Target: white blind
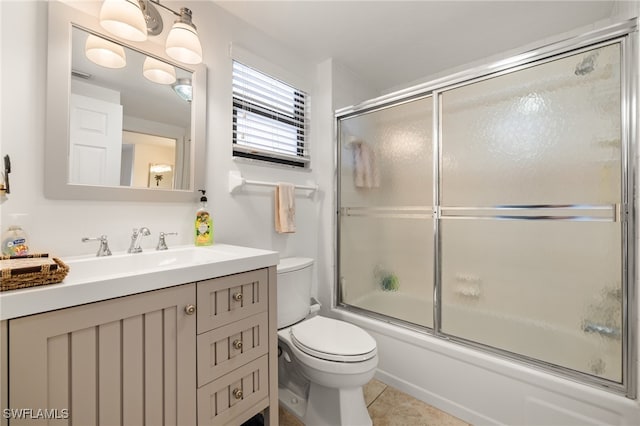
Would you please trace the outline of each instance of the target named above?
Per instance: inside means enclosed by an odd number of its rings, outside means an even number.
[[[308,98],[306,93],[238,62],[233,60],[233,147],[234,155],[265,159],[305,167],[309,161],[309,148],[307,144],[308,124]]]

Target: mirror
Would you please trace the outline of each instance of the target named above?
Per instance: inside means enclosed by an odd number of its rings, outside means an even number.
[[[104,32],[95,17],[58,2],[49,2],[49,28],[47,124],[47,139],[45,143],[45,195],[50,198],[74,199],[157,201],[193,201],[196,190],[203,186],[206,107],[206,69],[203,65],[191,66],[177,63],[166,56],[161,45],[150,41],[141,43],[125,42]],[[192,101],[185,100],[171,84],[156,83],[143,76],[145,61],[159,61],[175,72],[176,83],[191,83]],[[106,43],[114,47],[123,60],[115,68],[99,65],[90,56],[88,40],[92,43]]]
[[[191,100],[181,98],[173,86],[181,81],[190,84],[193,73],[163,62],[174,74],[172,84],[163,84],[151,81],[143,75],[143,68],[147,61],[147,55],[127,47],[122,48],[126,62],[123,67],[113,68],[100,65],[90,60],[86,47],[90,37],[99,42],[110,43],[105,39],[73,26],[72,31],[72,62],[70,92],[69,153],[69,183],[80,184],[146,187],[147,188],[160,188],[155,182],[148,183],[147,175],[150,164],[166,162],[176,165],[176,173],[171,176],[186,178],[169,181],[164,178],[162,189],[189,189],[189,179]],[[104,117],[109,121],[121,123],[121,131],[102,134]],[[112,112],[119,116],[111,118]]]

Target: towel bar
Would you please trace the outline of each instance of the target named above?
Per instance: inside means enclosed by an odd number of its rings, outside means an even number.
[[[241,173],[237,171],[229,171],[229,193],[233,193],[240,188],[245,185],[265,186],[269,186],[273,187],[277,186],[277,182],[262,181],[254,180],[248,180],[242,177]],[[295,185],[296,189],[308,190],[312,191],[312,193],[318,190],[318,184],[314,184],[312,185]]]

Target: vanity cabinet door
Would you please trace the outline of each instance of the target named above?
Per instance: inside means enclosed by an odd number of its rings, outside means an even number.
[[[18,408],[47,409],[57,417],[48,424],[103,425],[196,425],[196,315],[188,314],[184,307],[195,303],[195,283],[20,318],[9,321],[9,406]],[[10,424],[42,424],[42,419],[11,419]],[[64,418],[67,409],[69,418]]]

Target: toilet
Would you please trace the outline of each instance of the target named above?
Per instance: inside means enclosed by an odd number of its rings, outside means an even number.
[[[279,353],[278,364],[279,402],[308,426],[338,425],[361,426],[373,425],[364,400],[362,386],[372,379],[378,363],[376,342],[367,332],[352,324],[318,315],[319,304],[311,302],[311,291],[313,258],[282,258],[277,268],[278,338]]]

